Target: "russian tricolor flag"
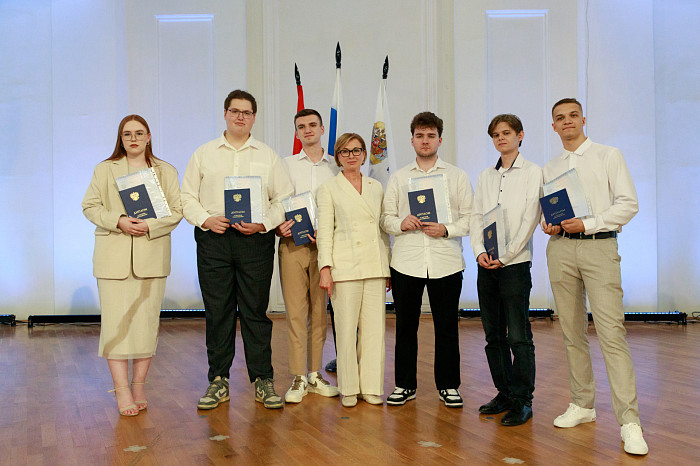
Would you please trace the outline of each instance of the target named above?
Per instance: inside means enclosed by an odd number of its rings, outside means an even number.
[[[334,156],[335,154],[334,147],[337,136],[342,133],[340,130],[342,102],[341,75],[341,50],[338,42],[336,50],[336,78],[330,117],[328,143],[328,154]]]

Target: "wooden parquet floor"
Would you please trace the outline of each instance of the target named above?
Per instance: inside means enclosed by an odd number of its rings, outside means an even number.
[[[239,333],[231,379],[231,401],[212,411],[197,411],[195,404],[208,385],[203,320],[162,320],[158,352],[152,364],[147,387],[149,409],[130,419],[118,415],[106,362],[97,356],[99,326],[59,325],[32,328],[0,326],[0,465],[92,465],[97,464],[182,465],[233,464],[556,464],[700,464],[699,426],[694,400],[700,400],[700,363],[695,355],[700,347],[700,326],[628,323],[628,338],[635,363],[642,420],[650,452],[647,457],[633,457],[623,452],[618,427],[613,415],[605,370],[593,327],[590,336],[597,386],[597,422],[570,429],[556,429],[551,421],[567,408],[569,401],[566,363],[559,323],[541,319],[533,322],[537,367],[533,420],[520,427],[501,427],[500,416],[478,415],[478,407],[495,395],[483,350],[484,342],[480,320],[463,320],[460,325],[463,409],[447,409],[438,399],[433,380],[433,329],[430,317],[420,320],[417,399],[401,407],[373,406],[360,401],[355,408],[342,408],[339,399],[310,394],[299,405],[288,405],[282,410],[267,410],[254,401],[253,389],[247,378]],[[277,390],[282,396],[291,382],[286,363],[286,319],[274,315],[273,354]],[[388,316],[385,397],[393,388],[394,319]],[[330,328],[323,363],[334,357]]]

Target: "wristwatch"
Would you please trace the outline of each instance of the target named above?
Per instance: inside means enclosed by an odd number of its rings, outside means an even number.
[[[448,231],[445,225],[445,233],[443,234],[443,238],[448,238]]]

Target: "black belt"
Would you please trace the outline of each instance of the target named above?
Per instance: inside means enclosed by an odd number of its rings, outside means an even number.
[[[568,233],[562,229],[558,234],[566,238],[575,239],[598,239],[617,238],[617,232],[614,231],[597,233],[592,235],[586,235],[582,233]]]

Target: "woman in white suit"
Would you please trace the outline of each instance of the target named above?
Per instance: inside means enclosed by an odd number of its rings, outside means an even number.
[[[176,169],[171,165],[155,157],[151,148],[151,135],[146,121],[140,115],[129,115],[120,122],[114,154],[95,167],[93,176],[82,203],[84,215],[95,225],[95,247],[93,259],[93,274],[97,279],[101,310],[101,330],[98,355],[107,359],[113,380],[120,415],[134,416],[147,407],[144,386],[146,377],[157,343],[160,311],[165,289],[165,281],[170,272],[171,232],[182,218],[179,183]],[[171,216],[160,218],[137,219],[128,217],[114,179],[151,167],[158,179],[171,211]],[[128,359],[133,359],[133,380],[131,388],[128,377]]]
[[[383,190],[379,181],[362,175],[360,169],[367,157],[364,139],[354,133],[345,133],[338,138],[335,145],[335,162],[343,169],[337,176],[319,187],[317,195],[319,214],[317,237],[320,287],[326,290],[331,299],[334,311],[337,341],[337,360],[338,388],[343,396],[342,405],[348,407],[356,406],[358,397],[372,404],[382,404],[385,352],[385,306],[386,290],[390,289],[389,250],[388,237],[379,228]]]

